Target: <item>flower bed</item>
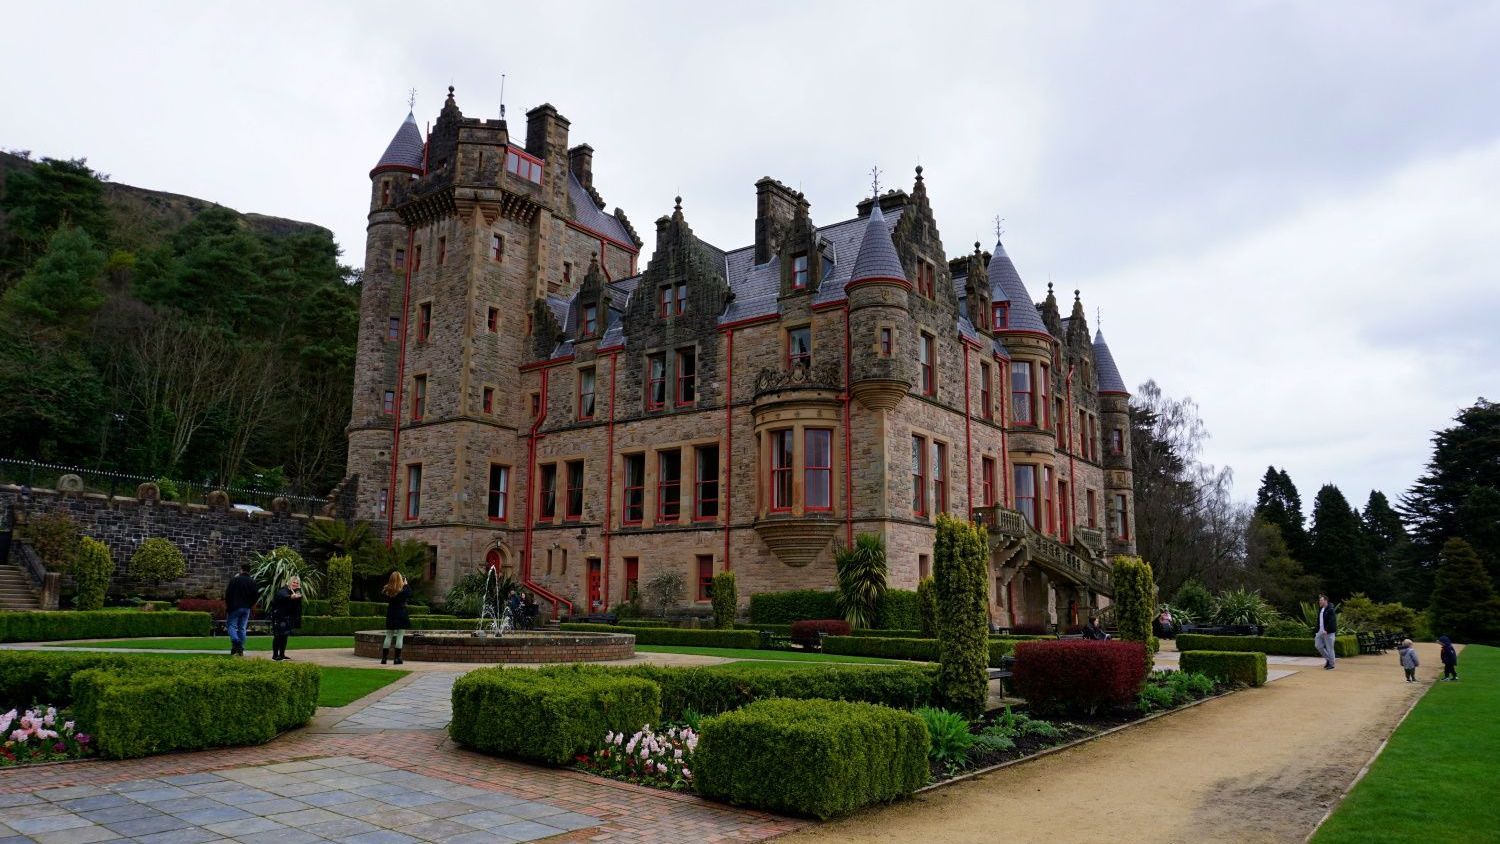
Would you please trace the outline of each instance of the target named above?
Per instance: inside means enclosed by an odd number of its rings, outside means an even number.
[[[20,712],[15,708],[0,716],[0,760],[0,768],[31,763],[61,761],[85,757],[92,754],[92,739],[90,735],[78,731],[75,721],[65,719],[54,706],[46,705]]]
[[[679,725],[669,726],[660,733],[653,731],[649,724],[627,738],[624,732],[606,732],[602,746],[592,752],[575,757],[580,768],[596,774],[648,786],[678,791],[692,790],[692,775],[693,755],[698,743],[697,733],[690,727]]]

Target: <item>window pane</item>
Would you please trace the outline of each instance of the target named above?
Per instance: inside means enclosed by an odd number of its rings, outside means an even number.
[[[791,508],[792,499],[793,433],[790,429],[772,432],[772,507],[778,509]]]
[[[831,431],[826,429],[806,429],[805,434],[805,446],[804,459],[805,471],[804,506],[809,509],[831,509]]]
[[[695,462],[696,466],[695,517],[702,518],[711,518],[718,515],[719,459],[718,446],[704,446],[697,449]]]

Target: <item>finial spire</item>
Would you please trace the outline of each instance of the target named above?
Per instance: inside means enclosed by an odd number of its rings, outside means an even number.
[[[997,240],[1002,239],[1004,231],[1003,222],[1004,218],[998,215],[996,215],[994,219],[995,227],[995,232]]]
[[[674,213],[680,214],[682,210],[682,198],[679,194],[675,199]]]
[[[1096,329],[1102,329],[1102,307],[1096,307]]]
[[[417,94],[417,89],[413,87],[409,89],[409,111],[414,112],[415,102]]]
[[[873,166],[869,172],[872,178],[872,196],[878,200],[880,195],[879,186],[879,178],[882,171],[878,166]]]
[[[1075,288],[1075,302],[1081,302],[1081,291]]]
[[[923,168],[919,163],[915,168],[916,180],[919,182],[923,181]]]
[[[505,119],[505,103],[504,99],[505,93],[505,88],[506,74],[502,73],[501,76],[501,83],[499,107],[499,116],[502,121]]]

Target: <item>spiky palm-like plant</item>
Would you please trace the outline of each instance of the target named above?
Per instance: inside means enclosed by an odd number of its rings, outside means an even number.
[[[316,598],[319,589],[320,577],[315,567],[294,550],[286,546],[280,546],[265,553],[256,555],[251,564],[251,574],[261,586],[260,604],[268,611],[276,591],[295,577],[301,581],[303,597]]]
[[[840,549],[835,555],[839,588],[837,606],[844,619],[857,628],[874,627],[878,606],[886,590],[887,560],[883,538],[878,534],[864,533],[856,536],[853,547]]]

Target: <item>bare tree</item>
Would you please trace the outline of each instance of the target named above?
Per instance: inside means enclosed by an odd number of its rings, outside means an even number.
[[[132,409],[144,421],[151,441],[162,441],[164,450],[160,464],[164,473],[173,470],[183,458],[196,435],[227,395],[230,386],[225,376],[224,337],[213,329],[162,318],[137,332],[117,362],[117,383]]]
[[[226,357],[229,364],[226,371],[222,410],[228,425],[229,435],[219,458],[220,484],[231,485],[243,466],[246,452],[256,437],[262,434],[279,387],[287,374],[272,344],[241,341]]]

